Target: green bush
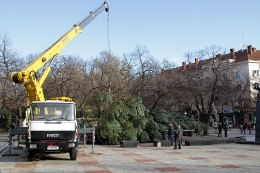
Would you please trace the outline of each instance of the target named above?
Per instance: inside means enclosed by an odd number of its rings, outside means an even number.
[[[160,139],[160,140],[164,138],[165,132],[168,128],[169,123],[173,124],[174,128],[176,129],[178,124],[180,124],[181,125],[183,129],[192,130],[196,130],[198,131],[203,130],[204,132],[204,136],[207,132],[207,126],[204,124],[195,120],[194,118],[185,116],[186,115],[180,114],[171,114],[164,110],[156,111],[152,110],[154,111],[150,111],[147,115],[148,121],[146,125],[145,130],[148,134],[151,141],[155,140]]]
[[[198,121],[197,121],[192,117],[188,117],[184,115],[180,114],[174,114],[173,116],[172,114],[175,123],[176,124],[174,125],[179,124],[181,125],[183,129],[192,130],[204,130],[204,126],[205,126],[204,124]],[[176,129],[176,126],[175,127]]]
[[[147,124],[146,125],[145,130],[148,134],[151,141],[158,139],[159,139],[161,134],[159,132],[158,128],[158,124],[154,121],[152,117],[151,116],[148,120]]]
[[[108,121],[101,123],[99,123],[96,130],[97,131],[98,141],[102,142],[102,144],[106,144],[119,145],[120,141],[120,134],[122,130],[122,129],[118,121],[114,120],[115,121],[109,122]]]
[[[150,139],[148,133],[145,131],[141,131],[137,139],[138,139],[139,142],[150,142]]]
[[[98,125],[96,129],[97,135],[97,142],[104,144],[118,145],[121,141],[126,140],[137,140],[137,138],[143,129],[147,121],[145,115],[146,107],[142,104],[142,100],[138,97],[134,97],[127,99],[112,97],[112,94],[103,92],[98,94],[94,97],[94,101],[97,106],[96,110],[98,115],[98,111],[102,112]]]

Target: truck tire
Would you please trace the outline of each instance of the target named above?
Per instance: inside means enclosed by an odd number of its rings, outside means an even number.
[[[30,162],[34,160],[34,151],[32,150],[28,150],[28,162]]]
[[[77,158],[77,150],[78,149],[74,148],[70,151],[70,160],[76,160]]]

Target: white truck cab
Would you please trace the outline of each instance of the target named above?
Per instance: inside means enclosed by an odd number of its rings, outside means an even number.
[[[76,118],[76,107],[74,102],[66,102],[55,100],[48,100],[46,101],[35,101],[30,104],[30,115],[28,125],[28,131],[27,135],[28,141],[27,140],[28,154],[28,161],[33,161],[36,153],[70,153],[70,160],[76,160],[78,151],[78,128]]]

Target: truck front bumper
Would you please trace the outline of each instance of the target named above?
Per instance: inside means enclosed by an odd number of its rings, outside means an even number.
[[[73,148],[77,148],[78,146],[78,142],[71,142],[68,141],[64,142],[29,142],[28,145],[28,150],[42,150],[51,152],[56,151],[64,151],[71,150]]]

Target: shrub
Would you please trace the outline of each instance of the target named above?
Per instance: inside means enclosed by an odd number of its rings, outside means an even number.
[[[151,141],[147,132],[145,131],[141,131],[138,137],[139,142],[150,142]]]

